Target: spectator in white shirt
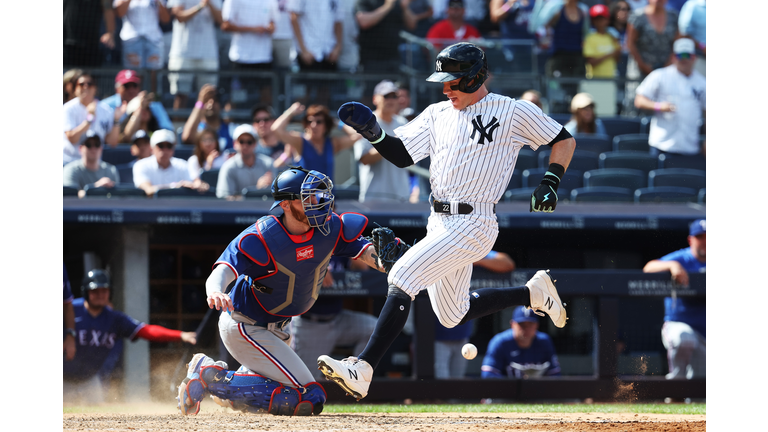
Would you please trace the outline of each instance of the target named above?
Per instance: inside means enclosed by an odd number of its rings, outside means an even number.
[[[174,96],[174,109],[185,108],[188,99],[188,95],[194,91],[192,86],[194,78],[198,88],[205,84],[218,85],[218,75],[214,72],[219,69],[218,48],[215,25],[222,25],[222,0],[168,0],[167,5],[174,18],[172,40],[169,56],[168,65],[168,70],[186,70],[191,69],[212,71],[212,73],[200,73],[196,75],[189,73],[169,73],[168,78],[170,86],[170,91]]]
[[[343,32],[344,8],[340,7],[337,0],[289,0],[288,9],[291,13],[291,18],[298,63],[301,70],[322,70],[333,71],[337,68],[336,64],[341,54],[343,43]]]
[[[150,140],[153,156],[137,161],[133,167],[133,180],[136,187],[144,190],[148,196],[153,196],[159,189],[184,187],[194,189],[203,192],[208,190],[209,185],[198,178],[194,181],[190,179],[186,160],[173,157],[176,139],[174,131],[160,129],[153,133]]]
[[[272,35],[273,53],[273,67],[277,69],[284,70],[290,69],[292,65],[292,52],[295,51],[294,44],[294,38],[291,20],[291,15],[287,8],[288,0],[277,0],[278,8],[278,14],[274,32]]]
[[[162,32],[160,28],[160,22],[165,23],[170,22],[170,13],[165,5],[166,0],[114,0],[113,5],[116,15],[122,19],[122,28],[120,32],[122,43],[123,61],[124,67],[131,69],[152,69],[152,92],[156,92],[155,83],[156,71],[163,68],[163,59],[164,45]]]
[[[237,199],[242,195],[243,188],[254,187],[260,189],[269,188],[274,178],[274,170],[272,166],[272,159],[255,151],[258,139],[255,129],[249,124],[243,124],[236,128],[233,135],[234,143],[237,154],[225,162],[219,172],[216,190],[216,197],[231,200]]]
[[[110,147],[114,147],[118,144],[119,128],[114,118],[115,114],[111,108],[95,98],[97,89],[95,81],[89,73],[84,73],[76,80],[75,93],[76,97],[63,105],[64,119],[63,163],[66,164],[74,160],[80,159],[79,144],[85,139],[85,132],[92,130],[98,135],[102,142],[106,142]]]

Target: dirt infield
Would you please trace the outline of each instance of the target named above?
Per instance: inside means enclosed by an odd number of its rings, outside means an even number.
[[[447,413],[443,414],[423,413],[322,414],[315,417],[283,417],[237,413],[217,407],[213,408],[206,407],[196,416],[184,417],[165,407],[157,407],[154,411],[150,408],[141,409],[134,413],[63,414],[63,431],[118,431],[158,431],[166,432],[189,431],[244,431],[295,432],[346,431],[449,432],[472,431],[492,432],[497,431],[547,431],[551,432],[574,431],[634,431],[655,432],[659,431],[692,432],[706,432],[706,415],[639,414],[629,413],[616,414],[594,413],[560,414],[536,413]]]

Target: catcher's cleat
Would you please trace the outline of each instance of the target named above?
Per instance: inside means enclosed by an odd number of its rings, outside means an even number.
[[[322,355],[317,359],[319,369],[327,379],[335,382],[349,395],[353,396],[358,401],[366,396],[372,379],[373,369],[366,361],[353,357],[349,357],[343,360],[338,361],[326,355]]]
[[[188,369],[187,375],[178,387],[177,399],[178,403],[178,407],[182,415],[194,415],[198,413],[200,409],[200,404],[204,397],[207,385],[201,378],[201,371],[203,367],[215,365],[226,369],[227,365],[223,362],[216,362],[211,358],[202,353],[197,353],[187,365]]]
[[[540,311],[546,312],[550,316],[556,327],[561,328],[565,326],[567,318],[566,312],[557,292],[555,285],[548,270],[539,270],[526,284],[530,292],[530,307],[538,316],[545,316]]]

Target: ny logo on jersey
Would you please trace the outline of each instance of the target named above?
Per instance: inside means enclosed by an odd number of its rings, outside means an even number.
[[[440,72],[441,70],[442,72],[442,68],[441,61],[437,60],[439,61],[436,61],[436,71]]]
[[[480,136],[477,144],[484,145],[487,138],[488,143],[493,142],[493,133],[498,126],[500,125],[495,115],[487,125],[483,125],[481,115],[477,115],[475,119],[472,120],[472,124],[474,128],[470,138],[474,140],[476,132],[479,132]]]

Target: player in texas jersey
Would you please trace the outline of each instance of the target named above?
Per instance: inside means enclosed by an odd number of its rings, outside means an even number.
[[[188,367],[188,375],[179,387],[179,407],[182,414],[196,414],[204,394],[210,394],[218,404],[249,412],[268,412],[279,415],[319,415],[326,399],[325,391],[315,380],[306,365],[290,347],[290,332],[288,326],[292,317],[305,313],[317,299],[332,255],[360,260],[377,270],[384,271],[371,244],[361,235],[367,224],[367,217],[354,213],[333,214],[332,182],[325,174],[293,166],[277,176],[272,185],[272,194],[276,200],[271,209],[279,207],[284,211],[281,217],[270,215],[261,218],[235,238],[217,260],[206,284],[208,306],[226,312],[220,315],[219,330],[223,343],[229,352],[242,366],[237,372],[228,371],[225,363],[217,362],[201,353],[194,356]]]
[[[549,169],[541,183],[532,194],[530,211],[552,212],[556,206],[558,185],[570,162],[576,142],[562,126],[528,101],[520,101],[490,92],[484,84],[488,74],[486,55],[478,46],[464,42],[449,46],[439,53],[435,62],[435,72],[426,80],[441,83],[448,100],[430,105],[409,123],[396,129],[395,136],[388,136],[379,126],[368,107],[355,101],[343,104],[338,112],[340,119],[370,141],[382,156],[402,169],[430,156],[431,213],[428,220],[427,235],[407,251],[392,267],[388,274],[388,295],[368,345],[358,356],[338,361],[327,356],[319,356],[318,363],[322,372],[359,400],[366,395],[375,368],[404,326],[411,302],[422,289],[428,291],[433,310],[443,326],[450,328],[515,305],[522,305],[548,314],[558,328],[566,324],[566,314],[549,271],[539,271],[522,287],[469,289],[473,263],[482,259],[492,250],[499,232],[495,209],[510,180],[519,151],[525,145],[535,149],[547,145],[552,146]]]
[[[80,400],[88,404],[95,404],[104,402],[104,392],[101,381],[110,375],[118,358],[116,348],[124,337],[133,341],[140,338],[155,342],[183,341],[192,344],[196,343],[196,333],[168,329],[161,326],[145,324],[119,311],[114,310],[109,306],[111,289],[109,277],[104,270],[95,269],[88,272],[81,283],[82,297],[72,300],[75,316],[75,340],[77,347],[74,359],[63,363],[64,402],[69,403],[76,403]]]

